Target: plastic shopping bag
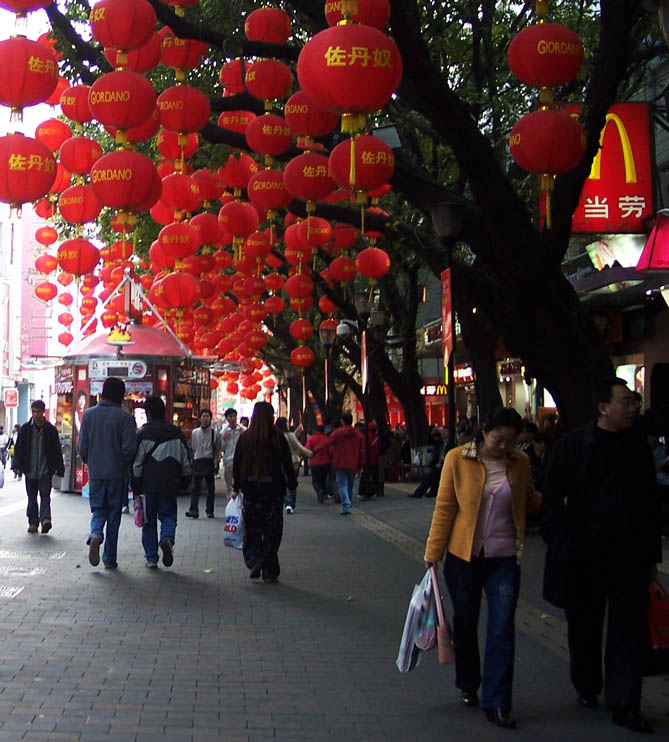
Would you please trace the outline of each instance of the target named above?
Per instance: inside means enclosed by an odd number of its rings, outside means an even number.
[[[146,524],[146,496],[142,494],[133,498],[134,510],[134,522],[137,527],[141,527]]]
[[[399,670],[404,673],[408,672],[419,664],[421,649],[430,649],[436,645],[436,613],[434,619],[430,617],[431,612],[436,610],[433,599],[433,589],[431,575],[428,570],[419,585],[414,587],[406,617],[396,663]]]
[[[242,549],[244,544],[245,530],[242,509],[241,497],[237,496],[229,501],[225,510],[224,545],[233,548]]]

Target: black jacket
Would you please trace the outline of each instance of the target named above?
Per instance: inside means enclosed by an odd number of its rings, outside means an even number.
[[[562,436],[558,441],[549,461],[544,480],[541,520],[542,535],[548,546],[545,565],[543,597],[558,607],[569,607],[570,591],[580,568],[579,555],[585,543],[584,523],[590,495],[589,485],[602,463],[595,432],[595,421]],[[660,506],[655,484],[655,474],[651,451],[646,441],[630,430],[624,437],[624,466],[635,483],[633,507],[628,521],[624,524],[628,537],[625,542],[626,554],[640,564],[647,564],[649,569],[653,563],[661,560]]]
[[[55,426],[48,421],[44,419],[44,437],[43,446],[49,474],[55,474],[61,478],[64,474],[64,463],[59,435]],[[30,421],[21,426],[15,446],[13,459],[15,468],[23,473],[30,470],[30,463],[32,435],[35,426],[32,420]]]
[[[297,488],[297,481],[287,440],[281,432],[276,430],[267,451],[248,451],[251,459],[246,477],[242,477],[242,461],[248,445],[248,436],[247,432],[242,433],[236,445],[233,463],[233,489],[247,494],[251,489],[258,491],[265,491],[269,494],[273,494],[282,498],[287,487],[292,491]],[[258,465],[256,472],[256,461]]]
[[[131,481],[133,493],[137,494],[151,492],[177,496],[180,490],[182,478],[191,477],[191,468],[187,445],[182,432],[178,427],[163,420],[151,420],[137,431],[137,450],[133,464]]]

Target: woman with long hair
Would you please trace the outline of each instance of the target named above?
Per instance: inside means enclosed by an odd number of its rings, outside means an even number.
[[[454,608],[455,680],[465,706],[478,706],[478,689],[482,682],[481,705],[488,720],[504,728],[515,728],[515,721],[510,717],[515,637],[514,620],[520,581],[519,561],[522,554],[527,512],[538,512],[541,500],[533,487],[528,456],[514,447],[523,420],[514,409],[498,408],[490,413],[474,440],[451,450],[445,458],[425,553],[425,565],[429,568],[446,556],[444,569],[446,582]],[[482,592],[487,598],[487,635],[482,675],[477,630]]]
[[[297,484],[289,447],[284,436],[274,425],[274,409],[268,402],[256,402],[248,429],[240,436],[235,451],[233,465],[233,498],[243,493],[243,514],[246,531],[246,540],[243,552],[245,563],[250,570],[249,577],[254,580],[262,576],[263,582],[276,582],[280,573],[278,553],[282,537],[283,523],[283,502],[287,489],[294,497]]]

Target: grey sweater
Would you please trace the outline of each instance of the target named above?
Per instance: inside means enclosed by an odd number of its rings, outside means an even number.
[[[93,479],[122,479],[127,476],[129,466],[133,461],[136,450],[136,425],[133,417],[119,406],[102,398],[97,405],[86,410],[83,415],[80,434],[77,447],[83,461],[88,465],[89,477]]]

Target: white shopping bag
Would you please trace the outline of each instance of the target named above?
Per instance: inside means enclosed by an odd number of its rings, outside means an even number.
[[[245,530],[242,509],[241,496],[235,498],[230,500],[227,505],[225,511],[224,541],[224,545],[233,548],[242,549],[244,544]]]

